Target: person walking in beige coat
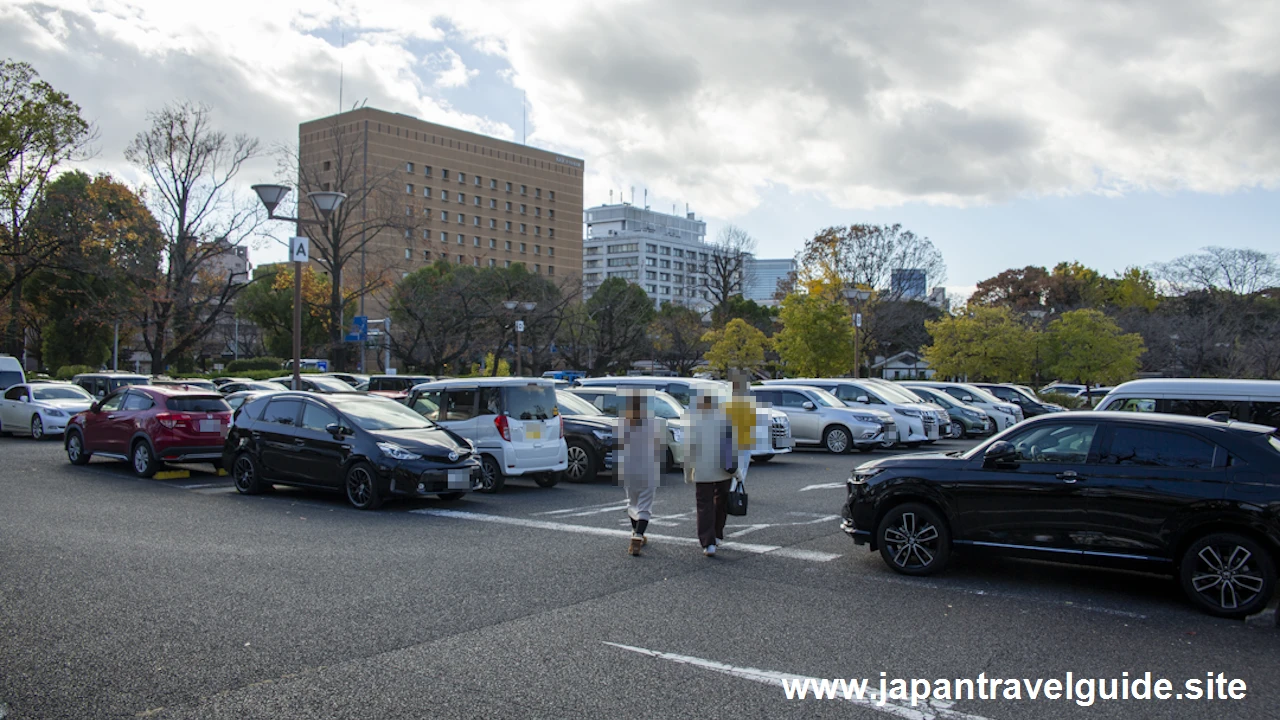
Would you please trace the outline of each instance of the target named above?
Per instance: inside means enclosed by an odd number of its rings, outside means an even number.
[[[684,463],[685,481],[695,484],[697,535],[705,555],[713,558],[717,551],[717,543],[723,540],[728,508],[728,495],[733,471],[726,469],[726,454],[731,459],[737,454],[731,437],[729,421],[721,398],[709,391],[702,391],[695,397],[687,433],[687,444]]]

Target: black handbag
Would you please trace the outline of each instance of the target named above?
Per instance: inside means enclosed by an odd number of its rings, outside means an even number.
[[[734,479],[731,484],[728,497],[727,511],[729,515],[739,516],[743,516],[747,515],[748,505],[748,495],[745,489],[745,485],[743,481],[738,479]]]

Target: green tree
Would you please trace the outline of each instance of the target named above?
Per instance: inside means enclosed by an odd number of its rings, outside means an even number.
[[[778,309],[758,304],[753,300],[745,299],[740,294],[728,298],[713,308],[711,314],[711,323],[713,328],[723,328],[733,319],[740,318],[755,327],[768,336],[772,336],[776,329],[776,322],[778,315]]]
[[[9,298],[9,308],[6,327],[5,350],[20,355],[24,333],[22,329],[24,283],[34,272],[49,265],[65,245],[63,236],[38,232],[31,227],[32,211],[40,201],[56,169],[68,161],[88,156],[87,148],[94,138],[93,128],[81,116],[80,107],[43,80],[29,63],[4,60],[0,62],[0,258],[9,268],[0,277],[0,295]]]
[[[50,265],[29,278],[26,292],[37,315],[42,318],[43,364],[52,367],[73,364],[99,365],[107,358],[114,323],[130,316],[146,297],[145,281],[158,267],[163,239],[153,216],[140,198],[127,187],[104,174],[94,178],[78,171],[65,173],[47,186],[44,196],[33,212],[32,226],[39,234],[62,236],[64,246]],[[130,341],[129,323],[122,323],[124,344]]]
[[[431,265],[413,272],[396,285],[392,293],[390,312],[393,322],[393,352],[407,365],[437,374],[443,374],[446,367],[459,367],[460,362],[473,356],[484,334],[483,319],[493,312],[493,306],[499,301],[488,293],[481,276],[483,271],[468,265],[451,264],[444,260],[439,260]],[[494,367],[491,361],[486,367]]]
[[[1050,324],[1046,333],[1046,365],[1049,371],[1058,378],[1091,386],[1117,383],[1131,378],[1138,369],[1140,357],[1146,351],[1142,337],[1135,333],[1125,334],[1116,323],[1100,311],[1091,309],[1082,309],[1066,313]]]
[[[685,306],[669,302],[663,304],[650,324],[649,334],[653,341],[656,359],[677,375],[686,376],[691,375],[711,346],[702,339],[706,330],[701,316],[697,311]]]
[[[609,278],[599,285],[584,305],[596,329],[592,335],[593,361],[589,369],[594,374],[602,374],[607,371],[625,372],[635,360],[641,358],[647,349],[647,328],[655,313],[652,301],[640,286],[619,278]]]
[[[774,338],[775,347],[787,372],[799,377],[826,377],[846,374],[853,369],[854,337],[847,305],[822,294],[792,293],[784,299],[780,313],[782,328]]]
[[[943,377],[964,378],[974,381],[1026,381],[1032,374],[1036,352],[1037,333],[1019,322],[1008,307],[984,307],[971,305],[959,314],[924,324],[934,342],[922,354],[936,372]]]
[[[252,281],[237,297],[236,311],[239,316],[256,324],[262,331],[266,348],[271,355],[279,357],[292,357],[293,300],[294,284],[294,263],[282,262],[255,267]],[[303,290],[302,343],[305,355],[310,355],[308,350],[326,344],[326,306],[329,290],[329,279],[308,266],[303,269]]]
[[[705,356],[709,365],[722,376],[727,376],[731,370],[755,371],[764,364],[766,350],[770,344],[769,338],[761,331],[740,318],[734,318],[723,329],[708,331],[703,337],[703,341],[711,345]]]
[[[1155,280],[1149,271],[1131,266],[1118,276],[1110,286],[1109,304],[1120,311],[1139,309],[1147,311],[1154,311],[1160,303],[1160,299]]]

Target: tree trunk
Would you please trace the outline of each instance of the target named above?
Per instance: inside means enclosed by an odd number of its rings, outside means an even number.
[[[347,370],[346,358],[345,331],[343,313],[343,290],[335,272],[331,280],[331,293],[329,305],[330,325],[329,339],[330,343],[330,358],[331,368],[338,370]]]

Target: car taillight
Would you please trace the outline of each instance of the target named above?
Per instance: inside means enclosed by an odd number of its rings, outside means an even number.
[[[187,428],[189,419],[187,415],[176,413],[161,413],[156,416],[157,421],[163,426],[169,429],[173,429],[176,427],[183,428]]]
[[[564,426],[564,420],[562,415],[559,416],[560,426],[560,436],[562,439],[565,435]]]
[[[506,441],[510,441],[511,437],[507,416],[503,415],[499,415],[494,418],[494,423],[501,437]]]

